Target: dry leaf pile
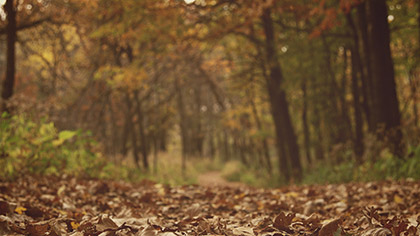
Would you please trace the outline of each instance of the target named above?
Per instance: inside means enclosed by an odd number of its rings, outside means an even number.
[[[194,185],[178,187],[171,187],[147,181],[137,184],[91,180],[83,180],[67,177],[60,178],[48,177],[25,178],[12,182],[0,182],[0,235],[165,235],[169,236],[182,235],[315,235],[323,236],[334,235],[420,235],[420,181],[390,181],[374,183],[358,183],[318,186],[293,186],[280,189],[266,189],[215,187],[205,187]]]

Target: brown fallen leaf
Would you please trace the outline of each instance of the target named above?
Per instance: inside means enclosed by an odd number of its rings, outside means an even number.
[[[366,230],[359,236],[387,236],[392,235],[392,233],[389,229],[385,228],[374,228]]]
[[[343,221],[340,219],[336,219],[322,226],[320,230],[318,235],[321,236],[331,236],[338,230],[339,226],[339,224]]]
[[[107,215],[100,215],[98,222],[97,226],[96,224],[96,228],[98,231],[102,231],[110,229],[117,229],[118,227],[118,225]]]
[[[27,208],[25,212],[26,215],[29,216],[33,218],[42,218],[44,214],[44,212],[40,209],[37,207],[31,207],[27,206],[26,208]]]
[[[51,230],[53,235],[59,235],[57,236],[65,235],[69,232],[67,232],[67,227],[66,223],[61,220],[55,220],[50,223]]]
[[[42,177],[34,179],[29,176],[9,182],[0,183],[11,190],[7,192],[0,192],[0,201],[7,202],[8,208],[2,210],[5,215],[0,215],[0,235],[41,235],[45,230],[47,235],[59,236],[70,235],[75,236],[90,235],[94,236],[105,235],[155,235],[164,236],[187,235],[287,235],[293,236],[302,235],[337,235],[342,234],[363,236],[374,235],[379,236],[386,235],[418,235],[419,211],[420,181],[388,181],[371,184],[367,183],[351,183],[343,185],[292,186],[276,189],[205,187],[194,185],[168,187],[157,185],[144,185],[89,179],[75,179],[68,176],[54,179]],[[93,194],[93,186],[100,187],[103,182],[110,188],[108,192],[101,194]],[[396,194],[404,199],[406,208],[394,203],[393,199]],[[308,216],[305,212],[305,206],[315,203],[315,212]],[[334,220],[339,218],[347,221]]]
[[[287,232],[291,230],[290,229],[289,227],[292,222],[292,221],[296,214],[294,213],[290,213],[286,215],[284,212],[281,212],[275,219],[273,225],[276,229],[282,230]]]
[[[0,201],[0,215],[6,215],[10,213],[11,213],[11,211],[9,205],[6,201]]]
[[[49,222],[42,221],[44,222],[40,222],[33,224],[31,224],[27,225],[26,230],[30,235],[36,236],[40,236],[47,235],[45,234],[49,231],[50,227],[48,223]]]
[[[98,195],[104,194],[110,191],[110,189],[107,183],[103,182],[98,183],[96,186],[93,186],[93,193],[96,195],[100,194]]]
[[[233,235],[249,236],[253,236],[255,235],[252,229],[253,228],[247,227],[239,227],[232,230]]]
[[[0,215],[0,234],[3,235],[11,234],[11,229],[9,225],[10,222],[11,224],[11,222],[10,218],[3,216]]]

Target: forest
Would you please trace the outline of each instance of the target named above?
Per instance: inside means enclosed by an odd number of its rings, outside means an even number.
[[[413,200],[420,197],[420,2],[416,0],[78,0],[0,0],[0,234],[53,235],[369,235],[417,235],[420,231],[419,203]],[[366,220],[363,224],[357,214]]]

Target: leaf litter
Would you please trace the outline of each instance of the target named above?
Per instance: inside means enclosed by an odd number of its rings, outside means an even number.
[[[314,186],[290,186],[278,189],[260,189],[243,186],[231,187],[193,185],[172,187],[147,180],[135,184],[113,181],[79,179],[71,177],[32,177],[26,176],[12,182],[0,182],[0,235],[66,235],[85,236],[126,235],[147,236],[158,235],[167,236],[190,235],[262,235],[267,236],[296,235],[332,236],[339,235],[381,236],[390,235],[420,235],[420,181],[391,181]]]

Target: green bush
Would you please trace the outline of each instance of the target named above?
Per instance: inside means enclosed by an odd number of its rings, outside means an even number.
[[[303,182],[305,184],[315,184],[336,183],[340,183],[353,181],[357,171],[355,167],[355,163],[352,161],[347,161],[338,165],[333,165],[326,163],[321,163],[313,169],[308,170],[304,173]]]
[[[47,122],[45,119],[40,122],[34,122],[23,115],[10,116],[4,113],[0,120],[0,178],[12,178],[26,174],[49,174],[56,175],[65,173],[79,176],[82,175],[89,177],[109,177],[103,170],[108,169],[110,174],[113,166],[109,166],[105,160],[97,150],[97,145],[91,138],[89,133],[78,130],[76,131],[64,130],[59,132],[52,122]]]
[[[358,166],[353,160],[347,161],[335,166],[327,163],[320,163],[317,167],[307,170],[304,175],[303,183],[308,184],[340,183],[354,181],[367,181],[382,180],[390,178],[393,179],[405,179],[407,178],[420,179],[420,146],[416,147],[411,147],[408,152],[408,156],[404,158],[399,158],[394,156],[386,150],[382,151],[377,161],[373,162],[371,161],[367,161]]]
[[[419,179],[420,177],[420,146],[416,147],[411,147],[408,152],[408,156],[404,158],[398,158],[387,152],[383,153],[380,160],[373,164],[373,169],[372,173],[379,178],[380,176],[385,177],[396,179],[408,178]]]

